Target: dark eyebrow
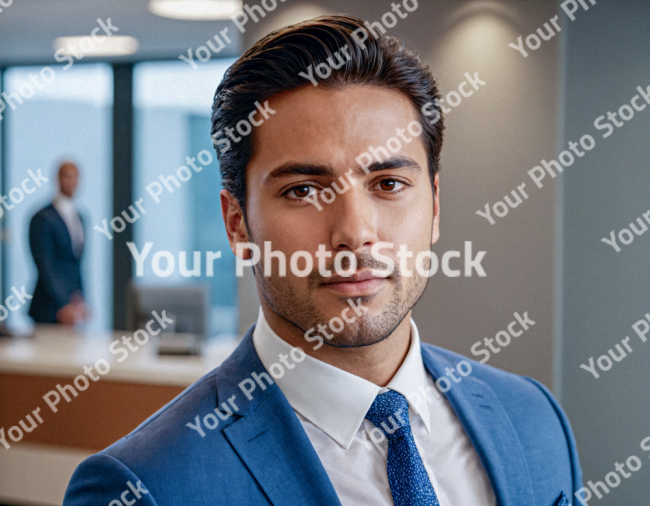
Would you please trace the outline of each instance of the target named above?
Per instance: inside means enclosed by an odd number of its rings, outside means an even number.
[[[311,176],[321,176],[334,177],[337,173],[332,166],[293,162],[289,162],[272,169],[266,177],[267,180],[273,180],[280,179],[296,175]],[[373,162],[367,169],[368,173],[376,172],[385,170],[405,168],[418,172],[422,170],[419,164],[414,160],[409,157],[393,157],[386,160],[378,161]],[[362,175],[366,172],[358,166],[354,169],[358,174]]]
[[[420,172],[422,169],[416,161],[409,157],[393,157],[386,160],[376,161],[371,164],[366,169],[369,173],[386,170],[403,168],[411,170],[415,172]],[[361,167],[357,167],[356,171],[362,175],[365,171]]]
[[[289,162],[272,169],[266,177],[267,180],[271,180],[285,178],[294,175],[321,176],[327,176],[334,177],[335,171],[332,166],[300,163],[294,162]]]

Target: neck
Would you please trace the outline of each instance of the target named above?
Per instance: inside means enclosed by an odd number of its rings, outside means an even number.
[[[410,342],[410,311],[390,335],[381,341],[372,345],[359,347],[343,348],[331,346],[326,343],[316,351],[305,339],[302,331],[275,313],[262,297],[262,309],[267,322],[273,331],[286,342],[293,346],[302,348],[306,354],[340,369],[355,375],[382,387],[387,385],[400,367],[409,350]]]

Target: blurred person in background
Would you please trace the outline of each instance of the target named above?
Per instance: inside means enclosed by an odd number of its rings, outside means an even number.
[[[65,160],[60,166],[58,172],[59,191],[51,204],[38,211],[30,221],[29,234],[30,249],[38,271],[38,278],[28,315],[37,323],[56,323],[71,325],[88,320],[88,310],[84,299],[81,275],[80,262],[84,246],[84,232],[82,219],[75,205],[73,198],[79,179],[79,170],[75,164]]]

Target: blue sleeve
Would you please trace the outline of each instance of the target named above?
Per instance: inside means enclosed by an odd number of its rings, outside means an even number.
[[[64,497],[63,506],[88,506],[107,505],[114,506],[118,504],[132,504],[137,501],[138,506],[156,506],[156,502],[148,491],[146,487],[130,469],[120,461],[108,455],[102,454],[96,454],[83,461],[76,469],[70,481]]]
[[[39,213],[34,216],[30,222],[29,231],[29,240],[31,252],[38,270],[39,276],[43,282],[45,290],[56,302],[59,307],[62,307],[70,302],[66,292],[63,288],[65,285],[65,280],[59,279],[57,271],[53,264],[52,256],[55,246],[49,227],[44,217]]]
[[[573,479],[573,494],[583,487],[582,480],[582,472],[579,461],[576,442],[568,418],[549,390],[542,384],[531,378],[525,377],[525,379],[532,383],[541,390],[553,407],[563,427],[569,451],[572,469]]]

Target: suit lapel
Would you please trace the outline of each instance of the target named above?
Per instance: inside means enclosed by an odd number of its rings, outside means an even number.
[[[487,384],[470,374],[459,383],[452,383],[452,387],[445,395],[466,431],[484,466],[492,484],[499,506],[534,506],[534,499],[532,491],[532,483],[525,456],[516,432],[500,401],[492,389]],[[422,355],[426,368],[433,378],[445,377],[445,367],[456,366],[430,348],[422,346]]]
[[[266,372],[254,348],[251,328],[233,354],[222,364],[217,375],[218,402],[222,402],[234,395],[238,406],[237,415],[243,416],[223,430],[224,434],[274,506],[307,505],[340,506],[340,502],[320,460],[295,413],[279,388],[274,384],[262,390],[259,384],[250,394],[252,398],[248,399],[238,385],[256,373]]]
[[[72,243],[72,238],[69,230],[63,218],[56,208],[51,203],[52,213],[52,218],[59,230],[59,233],[66,238],[64,241],[66,248],[72,256],[75,256]]]

